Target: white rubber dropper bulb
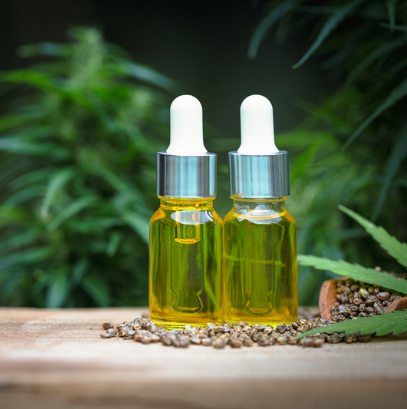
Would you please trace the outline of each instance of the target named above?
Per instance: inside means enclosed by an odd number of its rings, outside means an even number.
[[[279,152],[275,144],[274,139],[273,109],[269,100],[261,95],[251,95],[242,102],[240,110],[241,116],[241,144],[237,152],[246,155],[265,155]]]
[[[176,98],[172,103],[170,109],[170,144],[166,152],[176,155],[187,156],[202,155],[207,153],[203,140],[203,132],[202,107],[198,99],[190,95],[183,95]]]

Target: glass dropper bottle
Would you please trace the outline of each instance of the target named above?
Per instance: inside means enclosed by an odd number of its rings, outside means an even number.
[[[156,324],[173,328],[178,328],[188,324],[195,325],[205,325],[209,322],[218,322],[221,317],[222,220],[213,209],[213,201],[216,195],[216,154],[207,152],[203,142],[202,119],[202,107],[197,99],[189,95],[183,95],[173,101],[170,111],[170,144],[166,152],[157,152],[157,194],[160,200],[160,207],[150,220],[149,273],[149,301],[150,317]]]
[[[273,112],[271,103],[264,97],[259,95],[253,95],[246,98],[241,105],[241,145],[237,151],[229,152],[230,194],[233,201],[233,208],[224,218],[223,238],[224,254],[223,295],[223,317],[225,321],[235,323],[241,321],[260,324],[290,323],[297,320],[298,301],[296,249],[296,222],[285,207],[285,201],[290,193],[289,185],[288,152],[278,150],[274,142]]]

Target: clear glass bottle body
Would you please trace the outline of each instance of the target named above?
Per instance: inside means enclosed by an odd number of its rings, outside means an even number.
[[[298,304],[298,299],[296,249],[296,227],[295,220],[285,208],[285,197],[271,200],[240,200],[233,199],[233,209],[224,217],[223,234],[224,268],[223,285],[223,319],[228,322],[236,323],[240,321],[263,324],[290,323],[297,320]]]
[[[187,199],[160,197],[160,207],[150,220],[149,305],[150,317],[156,324],[174,328],[178,328],[188,324],[195,325],[205,325],[209,322],[218,322],[221,318],[221,280],[222,258],[222,221],[213,208],[213,199]]]

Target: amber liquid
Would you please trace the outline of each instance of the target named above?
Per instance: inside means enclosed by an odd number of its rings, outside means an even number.
[[[284,207],[284,200],[234,200],[234,206],[224,219],[223,244],[224,256],[223,299],[223,317],[226,322],[236,323],[240,321],[263,324],[290,323],[297,320],[298,302],[296,248],[296,227],[295,220]]]
[[[150,221],[149,305],[151,320],[160,325],[173,328],[178,328],[188,324],[197,325],[205,325],[209,322],[218,322],[221,318],[222,221],[213,209],[213,201],[206,199],[179,199],[161,198],[160,208],[153,216]]]

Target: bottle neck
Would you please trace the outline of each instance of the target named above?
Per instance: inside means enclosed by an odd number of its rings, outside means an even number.
[[[263,215],[272,214],[280,214],[286,211],[285,205],[285,201],[288,197],[282,197],[270,199],[239,199],[232,197],[233,203],[233,207],[236,213],[243,214],[249,213],[265,214]]]
[[[213,201],[216,197],[200,199],[196,198],[176,198],[170,197],[158,196],[160,200],[160,209],[171,210],[213,210]]]

